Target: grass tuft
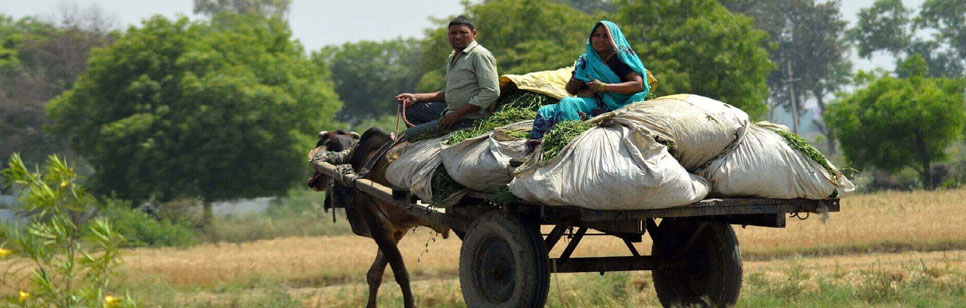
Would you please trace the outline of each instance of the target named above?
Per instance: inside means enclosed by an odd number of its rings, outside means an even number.
[[[545,162],[551,160],[560,154],[561,150],[575,138],[585,131],[595,126],[595,125],[582,121],[561,121],[563,122],[556,123],[546,134],[543,141],[543,161]]]
[[[489,117],[485,119],[479,120],[470,128],[458,131],[449,136],[444,140],[444,144],[450,145],[459,143],[465,140],[480,136],[492,131],[495,128],[521,121],[533,119],[536,117],[536,111],[542,106],[549,104],[556,103],[558,100],[546,95],[522,90],[518,90],[507,93],[503,93],[495,103],[498,106],[495,112]],[[412,142],[416,142],[442,136],[444,133],[434,131],[407,138]],[[530,134],[523,132],[515,132],[510,134],[512,137],[525,138]]]
[[[461,130],[449,135],[446,139],[442,142],[447,145],[451,145],[459,143],[465,140],[484,135],[492,131],[496,128],[518,122],[532,119],[536,117],[536,112],[529,109],[508,107],[502,108],[484,120],[477,121],[476,125],[472,128]],[[520,134],[510,134],[515,137]],[[523,132],[524,138],[527,134]]]
[[[437,206],[448,197],[457,192],[466,188],[457,182],[449,175],[444,167],[441,165],[436,168],[433,174],[431,182],[432,194],[432,200],[429,201],[430,206]]]
[[[797,150],[810,159],[818,163],[833,176],[839,172],[833,167],[831,165],[825,156],[801,137],[794,133],[778,129],[770,129],[783,137],[788,145]]]
[[[515,202],[521,202],[522,200],[518,198],[509,191],[508,186],[503,186],[495,192],[487,196],[488,201],[489,201],[495,205],[503,206],[504,205],[508,205]]]

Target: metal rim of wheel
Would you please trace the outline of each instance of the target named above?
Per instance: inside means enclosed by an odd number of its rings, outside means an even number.
[[[501,211],[490,211],[476,219],[466,234],[460,254],[460,284],[467,307],[544,307],[549,289],[549,270],[547,253],[541,237],[535,226],[528,224],[517,216]]]
[[[723,307],[735,305],[739,295],[742,281],[742,267],[738,242],[730,225],[718,223],[708,223],[703,229],[700,222],[685,220],[667,219],[662,222],[658,234],[652,234],[654,241],[652,253],[656,259],[665,263],[652,271],[654,285],[659,301],[666,307],[676,306]],[[685,247],[690,240],[693,244],[688,250],[678,252],[680,248]],[[693,240],[691,235],[700,232]]]

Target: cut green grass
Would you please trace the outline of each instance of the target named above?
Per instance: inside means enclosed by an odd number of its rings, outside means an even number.
[[[499,127],[521,121],[530,120],[536,118],[536,111],[542,106],[549,104],[556,103],[556,99],[546,95],[527,91],[518,90],[507,93],[505,93],[494,103],[498,106],[493,114],[485,119],[477,120],[471,128],[457,131],[449,136],[444,140],[444,144],[451,145],[486,134]],[[442,136],[446,134],[435,131],[408,138],[411,142],[416,142],[438,137]],[[508,135],[519,138],[525,138],[529,135],[528,132],[513,132]]]
[[[834,175],[838,174],[838,170],[831,166],[831,165],[825,156],[801,137],[794,133],[779,129],[768,128],[783,137],[788,145],[812,160],[818,163],[831,174]]]
[[[488,195],[487,198],[492,204],[502,206],[517,202],[521,202],[522,200],[518,198],[509,191],[508,186],[503,186],[498,190],[494,193]]]
[[[432,206],[437,206],[448,197],[466,188],[457,182],[449,175],[444,167],[441,165],[436,168],[433,174],[431,182],[432,194],[432,199],[429,204]]]
[[[557,123],[548,131],[543,140],[543,162],[549,161],[559,155],[563,148],[582,133],[596,126],[593,124],[582,121],[563,121]]]
[[[518,122],[532,119],[536,117],[536,112],[529,109],[516,108],[507,106],[496,112],[489,117],[483,120],[477,122],[473,128],[461,130],[447,136],[443,142],[447,145],[453,145],[469,139],[481,136],[493,131],[496,128]]]
[[[519,109],[527,109],[536,112],[541,107],[545,105],[556,103],[559,101],[558,100],[546,95],[522,90],[518,90],[503,94],[501,96],[496,102],[498,109],[512,108]]]

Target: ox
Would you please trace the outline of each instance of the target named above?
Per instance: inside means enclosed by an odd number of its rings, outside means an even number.
[[[353,188],[337,187],[349,193],[335,194],[326,194],[326,204],[339,204],[346,209],[346,214],[352,230],[356,235],[373,238],[378,247],[377,256],[367,274],[369,290],[367,307],[371,308],[376,307],[376,297],[387,264],[391,265],[396,282],[401,286],[405,307],[415,307],[414,298],[411,291],[409,276],[397,244],[408,231],[417,226],[427,226],[447,237],[449,229],[444,226],[410,215],[397,206],[360,192],[352,192]],[[339,130],[331,132],[322,132],[316,148],[310,152],[310,158],[322,151],[339,152],[350,148],[358,141],[358,145],[349,154],[349,162],[354,170],[360,170],[385,145],[393,141],[391,135],[379,128],[371,128],[360,136],[356,133]],[[379,157],[365,178],[386,186],[390,186],[384,174],[389,163],[385,157]],[[329,178],[317,172],[309,180],[308,187],[318,191],[324,191],[329,185]]]

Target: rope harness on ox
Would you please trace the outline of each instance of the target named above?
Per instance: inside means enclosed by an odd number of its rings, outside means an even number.
[[[330,176],[334,181],[330,181],[325,191],[328,196],[329,203],[324,205],[324,210],[327,212],[329,208],[333,209],[332,214],[333,222],[336,222],[335,208],[349,208],[352,198],[356,192],[354,186],[356,179],[365,178],[381,157],[385,156],[390,149],[403,141],[403,138],[396,138],[391,142],[387,142],[379,148],[375,154],[369,158],[360,170],[357,173],[350,163],[353,153],[358,147],[358,142],[348,149],[336,152],[330,151],[322,151],[316,154],[309,163],[313,166],[319,162],[323,162],[335,165],[336,174]]]

